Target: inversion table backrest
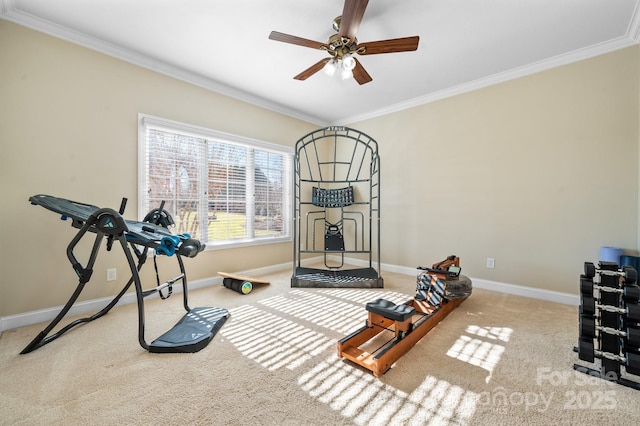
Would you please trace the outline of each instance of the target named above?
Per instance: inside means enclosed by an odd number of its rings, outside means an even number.
[[[49,210],[57,213],[61,215],[63,219],[71,218],[74,222],[74,226],[78,227],[88,220],[90,216],[100,209],[99,207],[66,199],[43,194],[39,194],[28,198],[32,204],[41,206]],[[142,245],[150,247],[156,247],[164,237],[168,237],[173,235],[171,231],[161,226],[150,223],[130,220],[125,220],[127,227],[125,233],[127,240]]]

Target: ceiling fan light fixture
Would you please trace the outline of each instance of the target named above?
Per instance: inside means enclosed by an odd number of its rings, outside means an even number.
[[[338,65],[335,60],[336,59],[332,59],[327,62],[323,68],[324,72],[330,77],[334,75],[338,67]]]
[[[353,74],[351,69],[346,69],[348,68],[343,67],[341,71],[341,76],[342,80],[346,80],[353,77]]]
[[[342,59],[342,64],[344,69],[351,71],[355,68],[356,64],[355,58],[350,54],[345,54]]]

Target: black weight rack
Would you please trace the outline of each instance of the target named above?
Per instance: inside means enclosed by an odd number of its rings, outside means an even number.
[[[634,376],[640,376],[640,289],[637,284],[637,271],[629,266],[618,267],[617,263],[600,261],[597,267],[588,261],[584,265],[584,274],[580,275],[579,344],[574,349],[578,354],[581,361],[600,364],[601,368],[597,369],[574,363],[574,369],[581,372],[629,387],[640,390],[640,384]]]
[[[359,131],[346,127],[333,126],[315,130],[297,141],[295,150],[294,205],[294,270],[291,282],[291,287],[336,287],[383,288],[383,280],[380,274],[380,162],[377,142],[369,136]],[[324,267],[302,267],[302,260],[322,256]],[[353,260],[362,267],[347,266],[345,260]]]

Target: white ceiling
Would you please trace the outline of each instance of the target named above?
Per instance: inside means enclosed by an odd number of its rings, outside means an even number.
[[[414,106],[635,44],[640,40],[639,0],[370,0],[357,34],[359,43],[420,35],[419,49],[414,52],[361,56],[359,60],[374,79],[361,87],[353,79],[342,81],[338,74],[331,78],[320,71],[303,82],[291,78],[327,55],[322,51],[269,40],[269,33],[273,30],[325,43],[333,33],[331,21],[342,12],[343,0],[0,0],[0,17],[140,65],[199,85],[215,91],[321,125],[345,124]]]

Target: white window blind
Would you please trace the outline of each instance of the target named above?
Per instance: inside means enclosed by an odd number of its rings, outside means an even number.
[[[187,233],[212,247],[275,242],[290,240],[291,199],[291,148],[140,114],[139,121],[139,213],[142,217],[149,211],[164,202],[164,207],[173,217],[176,223],[174,233]]]

